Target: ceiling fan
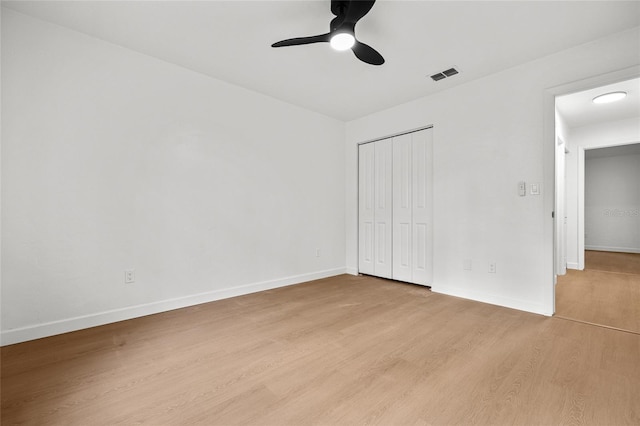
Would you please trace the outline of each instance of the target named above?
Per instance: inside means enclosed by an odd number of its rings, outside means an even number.
[[[336,17],[330,22],[330,29],[329,33],[314,36],[294,38],[283,40],[272,44],[272,47],[280,47],[309,44],[321,42],[329,42],[334,49],[341,51],[351,49],[357,58],[366,63],[373,65],[382,65],[385,61],[381,54],[371,47],[359,41],[355,37],[355,26],[358,21],[368,13],[375,3],[375,0],[331,0],[331,11]]]

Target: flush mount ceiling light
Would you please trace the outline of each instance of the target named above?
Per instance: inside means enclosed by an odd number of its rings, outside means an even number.
[[[600,95],[594,98],[593,98],[592,102],[597,104],[601,104],[614,102],[622,99],[626,97],[628,93],[621,91],[616,91],[618,92],[605,93],[607,94]]]
[[[355,43],[355,37],[351,34],[347,32],[343,32],[341,33],[337,33],[331,37],[330,42],[331,47],[338,51],[344,51],[352,48]]]

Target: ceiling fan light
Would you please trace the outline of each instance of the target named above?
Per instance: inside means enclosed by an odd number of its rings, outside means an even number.
[[[345,32],[340,32],[342,33],[337,33],[331,37],[330,44],[333,49],[340,51],[344,51],[350,49],[355,43],[355,38],[352,34]]]
[[[616,91],[618,92],[605,93],[607,94],[600,95],[594,98],[593,98],[592,102],[597,104],[601,104],[614,102],[622,99],[626,97],[628,93],[621,91]]]

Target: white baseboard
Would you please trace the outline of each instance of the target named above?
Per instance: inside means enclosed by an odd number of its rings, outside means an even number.
[[[553,313],[552,309],[546,309],[540,304],[533,303],[517,299],[505,298],[505,297],[482,293],[479,293],[452,287],[437,285],[433,285],[430,291],[437,293],[458,297],[471,300],[509,308],[546,316],[552,316]]]
[[[352,275],[358,275],[358,270],[357,268],[353,268],[347,267],[346,269],[346,273]]]
[[[586,246],[585,244],[585,250],[600,251],[616,252],[629,253],[640,253],[640,249],[638,248],[613,247],[603,246]]]
[[[9,330],[5,330],[0,333],[0,346],[8,345],[69,332],[98,326],[139,317],[173,310],[219,300],[272,289],[338,275],[346,273],[346,268],[338,268],[294,276],[244,285],[176,298],[97,313],[89,315],[71,318]]]
[[[567,263],[567,269],[571,269],[578,270],[580,269],[578,263],[568,262]]]

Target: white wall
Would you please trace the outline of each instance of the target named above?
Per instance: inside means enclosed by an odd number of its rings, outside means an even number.
[[[640,253],[640,154],[633,155],[620,155],[591,158],[585,158],[585,249]]]
[[[357,271],[357,180],[356,167],[357,143],[429,124],[434,124],[434,284],[431,288],[435,291],[545,314],[553,314],[553,249],[551,211],[553,207],[553,137],[545,140],[546,90],[575,81],[640,64],[640,32],[636,29],[549,56],[533,62],[347,123],[347,267],[350,272]],[[544,183],[541,196],[518,197],[517,182],[522,181]],[[497,262],[497,274],[488,274],[489,261]],[[472,271],[463,270],[464,258],[472,259]],[[553,101],[549,106],[553,128]]]
[[[567,125],[566,121],[562,116],[556,109],[555,113],[555,117],[556,135],[562,139],[566,143],[570,136],[571,128]]]
[[[2,83],[1,85],[2,77],[2,68],[0,65],[0,213],[2,210],[2,186],[3,188],[2,179],[2,119],[1,121],[2,113]],[[2,319],[2,305],[1,301],[2,291],[2,243],[1,245],[2,237],[2,221],[0,215],[0,346],[1,342]],[[2,56],[1,38],[2,30],[2,18],[3,14],[2,12],[3,8],[0,6],[0,59]]]
[[[631,118],[627,119],[596,124],[571,128],[568,144],[572,147],[579,147],[586,149],[600,148],[634,143],[638,142],[640,135],[640,118]]]
[[[636,118],[628,119],[583,126],[570,129],[567,141],[570,152],[566,157],[567,177],[567,184],[568,222],[567,256],[568,268],[584,270],[584,229],[585,225],[584,218],[584,149],[590,149],[634,143],[640,141],[640,119]]]
[[[2,224],[2,340],[4,344],[344,272],[344,129],[343,123],[120,47],[4,9],[2,15]],[[136,268],[136,283],[124,285],[124,269]]]

